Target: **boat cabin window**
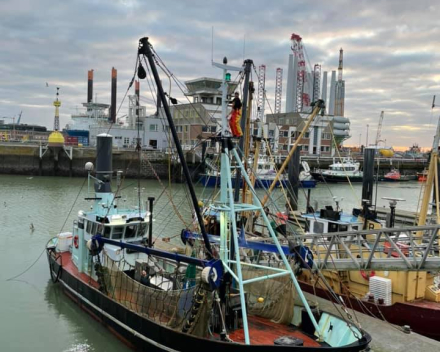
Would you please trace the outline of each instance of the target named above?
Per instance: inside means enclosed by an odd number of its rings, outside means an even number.
[[[121,239],[123,234],[124,227],[120,226],[116,226],[118,227],[114,227],[112,233],[112,239]]]
[[[139,225],[139,229],[138,236],[140,237],[144,236],[146,233],[147,227],[147,223],[142,223]]]
[[[124,238],[128,239],[130,238],[134,238],[136,236],[137,226],[138,225],[130,225],[126,227],[125,232]]]
[[[355,231],[359,230],[358,229],[358,226],[352,226],[352,230]]]
[[[111,229],[112,228],[108,226],[104,226],[104,234],[103,234],[105,238],[110,238]]]
[[[324,224],[320,222],[315,221],[313,224],[313,227],[312,232],[315,233],[323,233],[324,231]]]
[[[338,224],[329,222],[328,227],[328,232],[338,232]]]
[[[348,226],[346,225],[339,225],[339,232],[348,231]]]
[[[91,223],[91,221],[87,221],[86,230],[87,233],[90,234],[91,234],[92,221]]]

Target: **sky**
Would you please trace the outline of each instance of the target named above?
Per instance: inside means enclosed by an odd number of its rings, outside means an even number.
[[[220,63],[225,55],[231,65],[241,66],[243,58],[252,59],[256,67],[266,64],[266,88],[268,100],[273,110],[275,91],[275,73],[278,66],[284,70],[282,112],[285,108],[287,69],[291,33],[301,35],[311,65],[321,64],[323,71],[337,70],[339,49],[344,49],[345,115],[351,122],[351,138],[343,144],[350,145],[366,144],[367,130],[370,144],[375,140],[380,112],[385,111],[381,138],[394,147],[408,147],[416,143],[423,147],[431,147],[440,111],[440,3],[435,0],[367,0],[304,1],[300,0],[205,1],[91,0],[52,1],[48,0],[0,0],[0,120],[5,115],[7,124],[23,110],[21,123],[38,124],[53,128],[54,109],[52,105],[56,92],[56,87],[60,87],[60,126],[65,126],[87,97],[87,70],[94,69],[94,98],[103,103],[110,103],[111,67],[118,69],[118,106],[122,103],[118,116],[126,115],[128,108],[128,99],[123,100],[134,71],[139,38],[147,36],[170,71],[181,82],[201,77],[221,78],[221,72],[211,66],[211,56]],[[154,111],[152,95],[141,80],[141,100],[149,111]],[[172,85],[170,94],[185,103],[183,95],[176,85]],[[438,94],[438,107],[431,108],[432,98]]]

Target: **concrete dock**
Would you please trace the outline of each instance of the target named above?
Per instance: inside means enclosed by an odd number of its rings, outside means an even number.
[[[408,333],[404,333],[401,328],[384,321],[374,318],[358,312],[353,312],[350,308],[349,310],[348,310],[353,317],[357,317],[363,329],[369,333],[372,337],[372,342],[370,346],[372,352],[414,352],[418,351],[429,352],[440,352],[440,342],[412,332]],[[338,312],[332,303],[326,300],[306,293],[306,298],[313,302],[317,302],[320,308],[339,316]],[[337,309],[341,309],[339,305]]]

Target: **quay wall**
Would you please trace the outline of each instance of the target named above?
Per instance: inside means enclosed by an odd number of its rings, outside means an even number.
[[[86,176],[85,163],[90,162],[96,165],[96,150],[93,148],[80,148],[76,147],[72,148],[72,160],[68,155],[70,152],[70,146],[64,150],[61,148],[49,148],[40,159],[40,146],[32,145],[3,145],[0,145],[0,174],[16,174],[38,176],[69,176],[73,177]],[[123,170],[126,178],[137,178],[140,170],[140,178],[151,179],[156,179],[156,174],[160,179],[167,178],[170,172],[174,182],[182,182],[182,174],[180,164],[174,163],[171,167],[171,173],[168,164],[168,157],[165,153],[157,151],[143,151],[140,163],[138,153],[133,150],[121,150],[113,149],[113,170]]]

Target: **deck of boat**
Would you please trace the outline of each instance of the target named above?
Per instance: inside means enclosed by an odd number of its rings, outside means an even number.
[[[252,345],[274,345],[274,340],[283,336],[288,336],[302,339],[305,347],[319,347],[323,345],[315,340],[315,339],[303,333],[293,326],[289,326],[275,323],[267,319],[255,316],[248,316],[249,329]],[[100,289],[97,282],[84,273],[80,273],[72,261],[70,252],[60,253],[60,259],[57,261],[62,265],[63,269],[73,276],[96,289]],[[235,342],[240,343],[245,343],[244,333],[244,329],[238,329],[229,333],[229,337]]]
[[[294,337],[303,340],[305,347],[319,347],[322,345],[314,339],[306,335],[293,326],[289,326],[275,323],[267,319],[255,316],[248,316],[249,332],[251,344],[256,345],[273,345],[276,339],[282,336]],[[243,328],[230,332],[229,336],[234,342],[245,343],[244,332]]]

